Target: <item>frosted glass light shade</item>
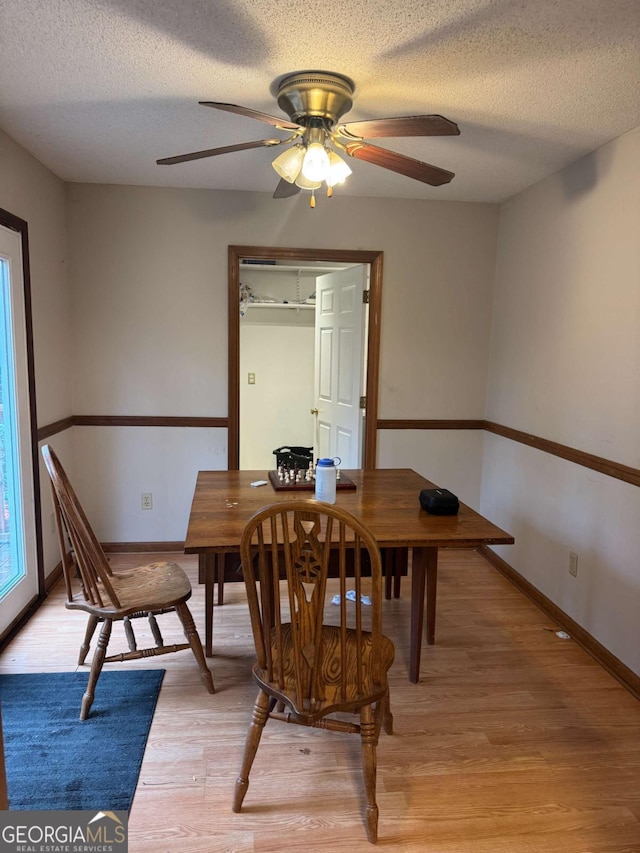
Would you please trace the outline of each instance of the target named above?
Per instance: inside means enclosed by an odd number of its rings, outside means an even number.
[[[321,142],[313,142],[308,145],[302,165],[302,173],[307,180],[312,181],[323,181],[327,176],[329,169],[329,156]]]
[[[311,190],[315,190],[320,188],[322,183],[320,180],[316,181],[311,181],[307,179],[301,171],[295,181],[295,184],[302,189]]]
[[[333,151],[329,151],[328,157],[329,159],[329,171],[326,178],[327,185],[332,187],[338,184],[342,184],[352,171],[345,161],[341,158]]]
[[[290,183],[294,183],[300,172],[304,157],[304,148],[299,144],[285,150],[273,161],[272,165],[274,169],[280,177]]]

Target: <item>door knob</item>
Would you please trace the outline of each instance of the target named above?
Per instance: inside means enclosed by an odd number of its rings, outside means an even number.
[[[312,408],[309,412],[313,415],[318,415],[319,411],[319,409],[317,408]]]

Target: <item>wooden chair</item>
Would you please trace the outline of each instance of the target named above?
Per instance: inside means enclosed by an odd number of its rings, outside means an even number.
[[[143,565],[124,571],[113,572],[87,519],[64,470],[52,448],[45,444],[42,453],[52,484],[53,500],[67,596],[66,608],[87,611],[89,618],[84,640],[80,650],[78,664],[83,665],[90,647],[90,643],[98,623],[102,623],[96,650],[93,656],[87,688],[82,700],[80,720],[87,719],[94,697],[96,685],[104,663],[136,659],[191,649],[199,665],[202,680],[209,693],[215,693],[212,675],[206,664],[203,648],[190,611],[186,603],[192,593],[190,581],[182,569],[175,563],[162,562]],[[187,642],[165,646],[155,616],[175,611],[182,624]],[[138,650],[130,619],[148,617],[156,646]],[[123,621],[129,647],[128,652],[106,656],[113,623],[117,621]],[[67,546],[67,536],[72,552]]]
[[[291,723],[360,734],[366,797],[366,829],[369,842],[377,841],[378,809],[376,803],[376,749],[381,723],[389,735],[392,729],[387,673],[394,659],[394,644],[382,634],[382,578],[380,553],[372,534],[344,508],[314,501],[290,500],[267,507],[255,514],[246,525],[241,541],[241,556],[257,659],[252,671],[259,688],[247,737],[241,772],[236,782],[233,810],[239,812],[248,788],[250,770],[268,717]],[[327,584],[330,562],[338,571],[339,605],[328,602]],[[363,571],[371,570],[369,605],[363,603]],[[338,712],[360,714],[358,723],[328,716]],[[279,579],[285,577],[286,601],[280,602]],[[354,588],[353,600],[346,599],[347,588]]]

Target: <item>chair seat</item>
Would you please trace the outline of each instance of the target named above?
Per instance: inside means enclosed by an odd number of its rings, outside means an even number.
[[[266,672],[256,664],[253,669],[254,678],[266,692],[288,704],[298,716],[305,718],[323,717],[339,707],[343,711],[349,706],[356,708],[362,704],[374,702],[385,694],[387,689],[386,674],[394,661],[394,647],[392,641],[383,634],[379,649],[380,669],[378,682],[374,681],[371,664],[372,638],[369,632],[360,632],[361,680],[357,683],[358,633],[350,628],[346,632],[345,661],[344,671],[339,660],[342,633],[340,627],[323,625],[321,634],[322,650],[317,673],[318,695],[305,702],[304,707],[298,707],[296,699],[296,657],[291,623],[284,623],[281,628],[282,634],[281,647],[282,651],[284,688],[279,686],[278,649],[274,630],[272,634],[272,654],[274,662],[274,679],[269,681]],[[312,662],[315,650],[312,646],[302,650],[302,656]],[[350,677],[345,679],[344,672],[352,673]]]
[[[110,578],[115,593],[121,605],[119,609],[107,602],[102,608],[93,605],[89,607],[83,598],[76,596],[72,608],[90,610],[116,620],[140,611],[149,612],[172,608],[178,603],[185,601],[191,596],[192,588],[189,579],[181,567],[174,562],[154,562],[123,571],[114,571]]]
[[[114,572],[111,579],[114,590],[123,605],[128,609],[133,608],[138,610],[143,603],[146,609],[155,609],[154,602],[160,608],[169,607],[190,597],[192,590],[190,582],[186,574],[178,564],[170,562],[155,562],[124,572]]]

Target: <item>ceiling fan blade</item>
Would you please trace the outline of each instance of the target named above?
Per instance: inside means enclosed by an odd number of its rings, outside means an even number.
[[[360,142],[347,143],[345,147],[348,154],[358,159],[363,160],[433,186],[438,186],[448,183],[454,177],[454,173],[445,170],[386,149]]]
[[[302,126],[292,122],[284,118],[280,118],[244,107],[236,105],[219,102],[200,101],[200,105],[206,106],[256,119],[280,128],[291,130],[296,130]]]
[[[281,178],[273,194],[273,199],[286,198],[291,197],[296,195],[300,192],[300,188],[294,182],[293,184]]]
[[[344,136],[361,138],[366,139],[370,138],[459,135],[460,131],[457,124],[439,115],[422,115],[370,120],[341,124],[336,128],[336,132]]]
[[[270,139],[264,139],[251,142],[243,143],[211,149],[160,159],[155,162],[159,165],[170,165],[205,158],[238,151],[247,150],[263,147],[275,146],[289,140]]]

